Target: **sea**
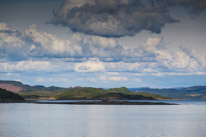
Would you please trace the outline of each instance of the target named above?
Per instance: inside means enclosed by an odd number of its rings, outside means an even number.
[[[180,105],[92,105],[46,104],[22,103],[0,103],[0,137],[206,137],[206,101],[175,100],[164,100],[160,101],[150,101],[153,102],[175,103]],[[133,102],[149,102],[145,101],[133,100]],[[67,102],[66,100],[61,102]]]

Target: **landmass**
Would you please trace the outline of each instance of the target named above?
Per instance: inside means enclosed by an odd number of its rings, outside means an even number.
[[[26,85],[20,82],[16,81],[0,81],[0,88],[4,88],[11,91],[16,93],[21,96],[27,100],[78,100],[151,100],[166,99],[170,99],[170,98],[157,95],[148,93],[136,93],[131,91],[127,88],[126,87],[116,88],[105,89],[101,88],[87,87],[72,87],[68,88],[54,87],[55,86],[49,87],[45,87],[40,85],[36,86],[34,86]]]
[[[121,101],[118,100],[149,100],[166,99],[170,99],[167,97],[165,97],[153,94],[147,93],[138,92],[140,93],[131,92],[128,88],[124,87],[118,88],[102,89],[104,88],[82,87],[74,87],[66,88],[52,87],[54,88],[49,87],[49,88],[42,86],[33,86],[25,85],[19,82],[12,81],[6,82],[8,83],[4,82],[1,81],[0,87],[4,88],[6,88],[12,91],[7,91],[6,89],[2,89],[0,88],[0,95],[1,99],[0,102],[3,103],[10,103],[15,102],[22,103],[27,103],[48,104],[64,104],[91,105],[174,105],[174,104],[159,102],[141,102]],[[45,99],[54,100],[84,100],[86,101],[62,102],[55,102],[50,101],[46,102],[40,102],[37,100],[42,100],[40,99],[47,100]],[[85,100],[102,100],[100,101],[87,101]]]
[[[13,92],[13,93],[18,95],[26,100],[162,100],[179,99],[202,100],[206,100],[206,86],[197,86],[181,88],[159,89],[152,89],[148,87],[138,88],[131,88],[129,89],[125,87],[117,88],[112,88],[106,89],[102,88],[86,87],[74,87],[66,88],[51,86],[52,87],[47,87],[40,85],[33,86],[27,85],[17,81],[8,81],[0,80],[0,88]]]

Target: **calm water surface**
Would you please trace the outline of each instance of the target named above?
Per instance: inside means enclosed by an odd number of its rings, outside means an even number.
[[[8,104],[0,104],[0,137],[206,137],[206,101],[172,101],[182,105],[117,105],[71,105],[49,104],[18,104],[14,103]]]

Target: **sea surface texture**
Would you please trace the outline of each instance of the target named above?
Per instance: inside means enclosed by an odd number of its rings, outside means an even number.
[[[172,101],[182,105],[73,105],[51,104],[40,104],[18,103],[4,103],[0,104],[0,137],[206,137],[206,102],[202,101]]]

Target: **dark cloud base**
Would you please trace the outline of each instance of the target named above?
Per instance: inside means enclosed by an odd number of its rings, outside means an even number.
[[[117,37],[128,36],[126,35],[132,36],[144,30],[149,31],[153,33],[161,33],[161,29],[168,23],[177,23],[178,21],[170,16],[168,9],[168,7],[174,7],[178,6],[182,7],[187,8],[190,13],[199,13],[204,10],[205,10],[206,6],[206,0],[148,0],[147,2],[139,0],[103,0],[105,1],[99,0],[87,0],[83,1],[77,0],[65,0],[58,11],[54,12],[54,17],[50,23],[56,24],[60,24],[64,26],[69,27],[72,31],[76,32],[80,32],[91,35],[97,35],[107,37]]]

